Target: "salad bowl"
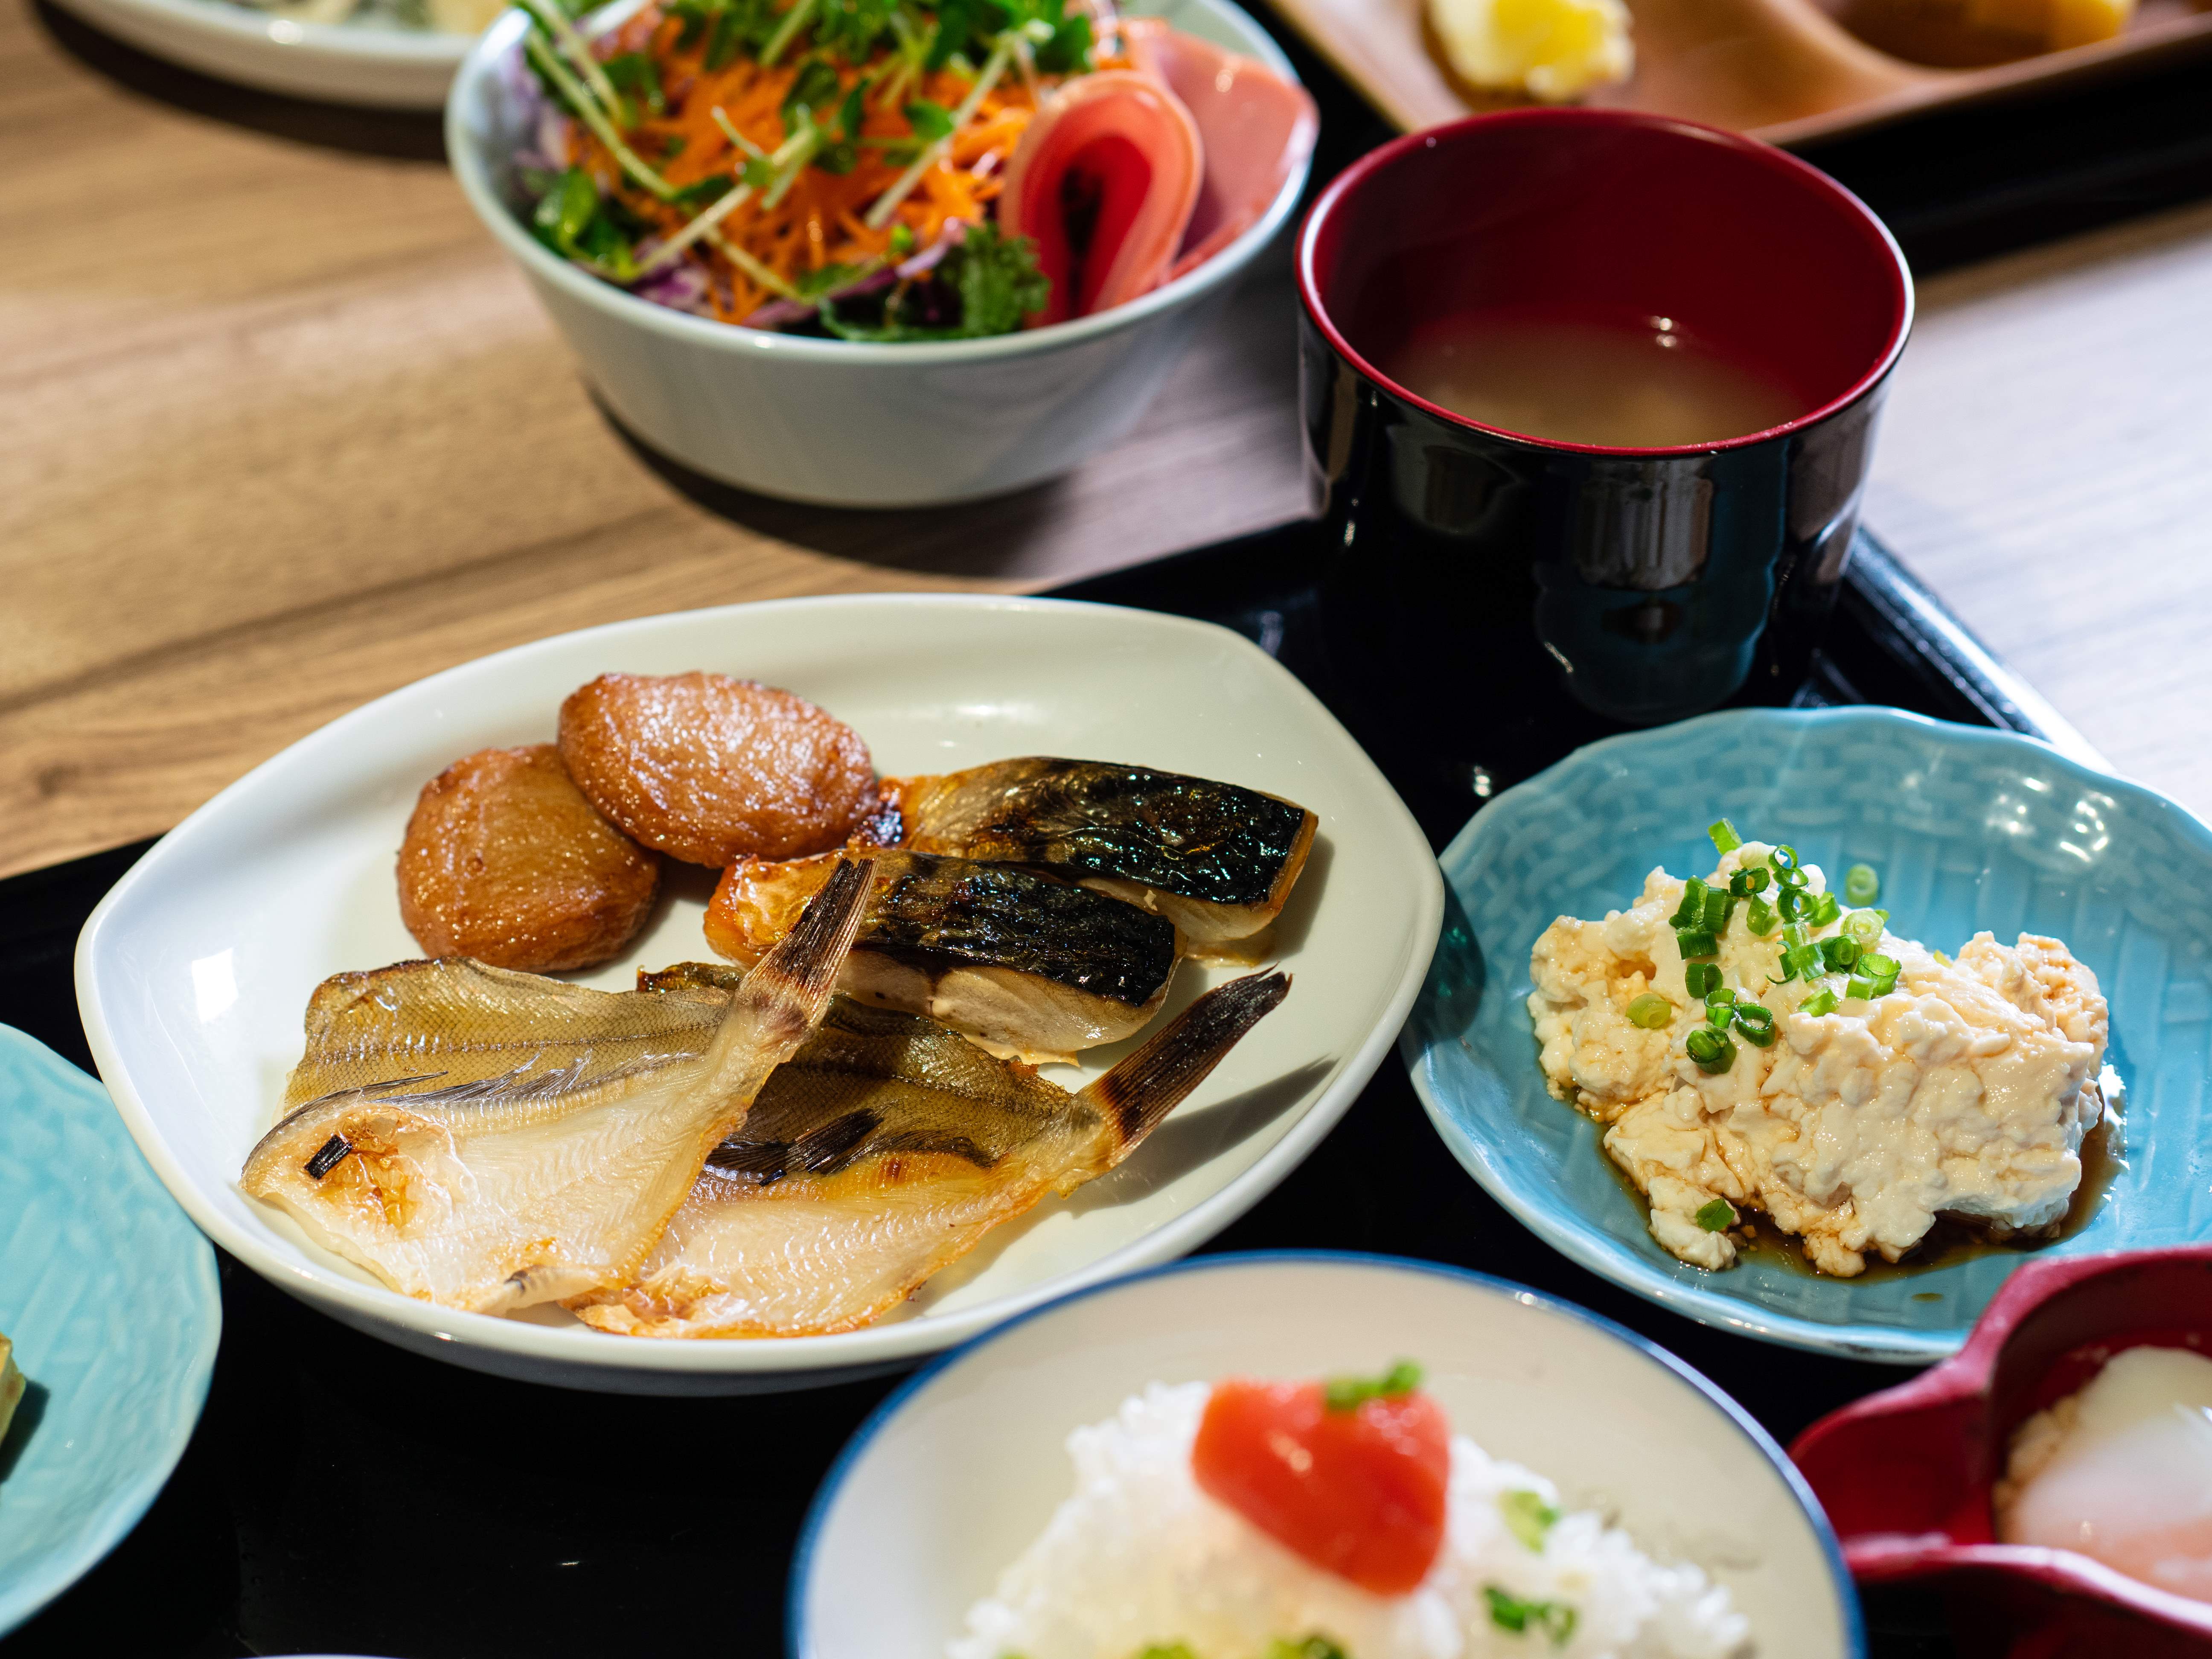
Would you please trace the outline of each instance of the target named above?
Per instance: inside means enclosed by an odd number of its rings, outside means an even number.
[[[1442,909],[1442,884],[1419,827],[1362,750],[1296,678],[1243,637],[1206,623],[1106,606],[992,597],[889,595],[780,601],[643,618],[544,640],[453,669],[365,706],[276,756],[173,830],[102,901],[79,939],[76,988],[89,1042],[125,1124],[191,1219],[245,1266],[337,1319],[413,1352],[501,1375],[610,1392],[719,1395],[809,1386],[909,1364],[1066,1290],[1186,1253],[1245,1211],[1313,1148],[1381,1063],[1421,982]],[[1028,753],[1123,760],[1239,782],[1300,801],[1320,817],[1319,840],[1278,927],[1273,961],[1293,979],[1285,1009],[1259,1024],[1119,1169],[998,1229],[882,1322],[836,1334],[748,1340],[656,1340],[597,1332],[550,1304],[508,1319],[455,1310],[401,1294],[323,1249],[239,1185],[242,1162],[276,1118],[311,992],[328,975],[421,957],[400,919],[393,865],[417,792],[459,755],[550,738],[562,696],[604,672],[671,672],[724,671],[788,688],[853,725],[885,775],[941,771]],[[633,988],[637,969],[712,958],[701,929],[712,872],[671,866],[659,905],[622,955],[576,977],[602,989]],[[1178,994],[1236,976],[1238,968],[1185,963]],[[1139,1041],[1086,1051],[1084,1082]]]
[[[939,1659],[967,1608],[1039,1531],[1072,1485],[1066,1437],[1150,1386],[1243,1376],[1288,1379],[1364,1371],[1395,1355],[1414,1358],[1453,1423],[1492,1455],[1526,1465],[1558,1482],[1567,1509],[1595,1507],[1662,1558],[1695,1561],[1728,1588],[1760,1652],[1828,1659],[1864,1653],[1859,1612],[1832,1535],[1805,1484],[1770,1437],[1717,1387],[1651,1343],[1583,1310],[1491,1277],[1428,1262],[1330,1251],[1209,1255],[1067,1297],[999,1328],[908,1381],[857,1431],[825,1480],[803,1529],[793,1567],[786,1623],[790,1659]]]
[[[1927,1364],[1959,1351],[1976,1318],[2015,1267],[2033,1258],[2179,1244],[2203,1236],[2201,1184],[2165,1179],[2161,1163],[2202,1143],[2212,1010],[2212,830],[2173,801],[2013,733],[1951,725],[1890,709],[1735,710],[1594,744],[1492,801],[1441,855],[1455,903],[1401,1052],[1431,1122],[1456,1158],[1505,1208],[1571,1260],[1660,1305],[1705,1323],[1801,1347],[1899,1364]],[[2040,1249],[1995,1249],[1860,1279],[1832,1278],[1761,1252],[1715,1273],[1680,1263],[1650,1238],[1644,1203],[1615,1173],[1590,1120],[1547,1093],[1528,1011],[1530,946],[1553,919],[1626,908],[1654,866],[1683,875],[1713,867],[1705,826],[1725,815],[1749,838],[1794,843],[1807,860],[1834,872],[1861,860],[1878,869],[1893,932],[1948,951],[1983,928],[2008,943],[2023,929],[2058,936],[2098,975],[2112,1016],[2107,1062],[2125,1087],[2108,1182],[2081,1225]]]
[[[447,149],[464,193],[494,237],[520,268],[611,415],[653,447],[705,476],[765,495],[827,505],[882,507],[951,502],[1009,492],[1062,473],[1131,430],[1197,331],[1226,303],[1238,278],[1284,225],[1303,190],[1310,162],[1302,155],[1259,220],[1217,254],[1130,302],[1070,321],[973,340],[868,344],[735,326],[658,305],[591,276],[538,243],[522,221],[515,157],[535,142],[537,96],[521,60],[528,15],[509,11],[481,38],[460,69],[447,112]],[[1229,0],[1142,0],[1127,9],[1255,59],[1293,84],[1296,74],[1266,32]],[[594,15],[591,28],[613,27],[636,9],[634,2]]]

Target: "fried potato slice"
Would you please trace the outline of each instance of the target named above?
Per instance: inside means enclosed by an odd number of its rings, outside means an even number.
[[[604,675],[573,693],[561,706],[560,752],[575,781],[601,811],[637,841],[686,861],[721,868],[742,856],[780,860],[823,852],[842,843],[872,799],[873,769],[866,745],[854,730],[792,693],[717,673],[696,672],[670,676]]]
[[[402,920],[427,954],[434,957],[467,957],[501,968],[540,971],[580,968],[605,961],[621,950],[644,921],[658,888],[659,861],[603,817],[568,775],[556,744],[482,750],[458,761],[424,787],[410,819],[397,866]]]

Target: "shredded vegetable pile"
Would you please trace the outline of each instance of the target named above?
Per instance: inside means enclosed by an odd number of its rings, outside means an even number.
[[[1091,70],[1103,56],[1089,13],[1043,0],[659,0],[599,40],[586,42],[555,0],[524,0],[534,21],[526,57],[554,106],[571,118],[522,175],[536,202],[531,224],[543,243],[598,276],[650,298],[728,322],[804,329],[870,341],[961,338],[1012,331],[1048,297],[1030,243],[1000,235],[991,216],[1004,167],[1043,94],[1064,77]]]

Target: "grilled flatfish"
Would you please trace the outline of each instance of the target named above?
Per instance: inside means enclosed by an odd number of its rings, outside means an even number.
[[[774,1068],[793,1054],[821,1018],[864,908],[866,866],[841,870],[781,943],[726,998],[670,998],[608,994],[461,959],[413,963],[326,981],[308,1005],[307,1054],[288,1083],[286,1113],[246,1158],[240,1182],[248,1194],[283,1206],[319,1241],[410,1295],[458,1309],[495,1314],[626,1283],[654,1245],[712,1151],[737,1127]]]
[[[933,1018],[1004,1052],[1036,1059],[1058,1057],[1132,1035],[1159,1010],[1178,959],[1181,944],[1172,922],[1136,906],[1018,866],[886,851],[874,855],[875,890],[838,988],[867,1003]],[[738,860],[720,883],[705,921],[706,939],[719,954],[745,964],[761,959],[845,854],[781,861]]]
[[[661,1337],[794,1335],[842,1331],[871,1322],[976,1244],[992,1227],[1028,1211],[1048,1194],[1065,1194],[1117,1165],[1288,990],[1288,978],[1278,973],[1239,979],[1206,994],[1151,1041],[1079,1092],[1069,1094],[1020,1065],[996,1060],[957,1034],[917,1017],[841,1000],[798,1055],[772,1076],[743,1127],[717,1149],[634,1284],[568,1304],[586,1322],[612,1333]],[[646,982],[694,984],[703,970],[688,966]]]
[[[1239,786],[1117,763],[1033,757],[1001,761],[948,775],[885,780],[879,805],[862,831],[867,839],[927,854],[1035,865],[1157,911],[1176,923],[1194,951],[1210,951],[1259,932],[1279,915],[1307,859],[1317,828],[1316,816],[1293,803]]]

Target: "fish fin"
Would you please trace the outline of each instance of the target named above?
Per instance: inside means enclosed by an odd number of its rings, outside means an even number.
[[[1279,971],[1235,979],[1202,995],[1160,1032],[1079,1092],[1111,1127],[1123,1152],[1134,1146],[1203,1080],[1254,1024],[1283,1001],[1291,985],[1290,975]]]
[[[733,995],[733,1005],[744,1004],[761,1030],[794,1049],[825,1013],[846,957],[866,915],[873,873],[872,860],[843,860],[808,902],[798,922],[744,976]]]

